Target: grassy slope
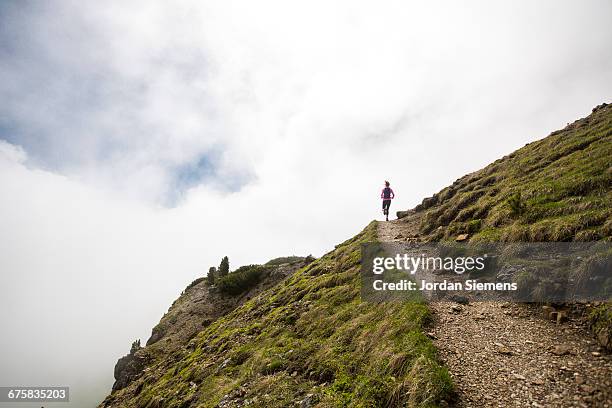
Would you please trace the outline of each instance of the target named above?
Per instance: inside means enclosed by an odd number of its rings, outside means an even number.
[[[529,144],[483,169],[458,179],[450,186],[422,202],[415,210],[424,214],[420,230],[425,240],[453,240],[458,234],[469,233],[471,241],[541,242],[556,241],[583,241],[612,240],[612,104],[595,107],[592,114],[569,125],[565,129],[553,132],[546,138]],[[607,338],[612,337],[612,307],[608,302],[594,308],[590,315],[593,332],[598,336],[608,332]]]
[[[587,118],[581,119],[544,139],[531,143],[481,170],[465,176],[416,207],[417,212],[424,211],[424,221],[421,226],[421,233],[429,240],[452,239],[460,233],[471,233],[473,240],[502,241],[590,241],[610,238],[612,227],[612,189],[612,104],[599,108]],[[519,193],[520,197],[518,202],[520,209],[514,212],[509,202],[513,197],[516,202]]]
[[[252,265],[242,267],[221,279],[217,279],[217,289],[211,289],[205,278],[198,278],[191,283],[172,304],[168,311],[154,328],[146,346],[136,351],[131,363],[124,361],[115,369],[121,379],[115,384],[115,388],[123,388],[125,384],[140,376],[142,370],[157,364],[168,356],[184,348],[190,340],[206,327],[216,320],[244,303],[249,299],[274,286],[297,270],[307,265],[312,259],[294,256],[275,259],[273,263],[266,266]],[[220,281],[226,282],[225,291],[220,286]]]
[[[375,224],[371,224],[360,234],[296,273],[282,284],[265,292],[203,330],[185,349],[171,355],[133,384],[109,398],[106,403],[124,407],[212,407],[217,405],[232,406],[240,400],[249,401],[254,406],[285,407],[313,394],[310,398],[321,406],[432,406],[448,395],[452,388],[448,372],[437,363],[434,348],[422,331],[429,318],[427,306],[419,303],[389,303],[379,305],[359,302],[359,243],[376,240]],[[426,240],[453,239],[457,234],[469,232],[474,240],[529,240],[533,241],[610,239],[612,128],[612,107],[604,106],[590,116],[525,147],[472,174],[465,176],[416,208],[425,214],[421,232]],[[514,211],[507,201],[520,192],[519,211]]]
[[[401,303],[373,304],[360,302],[359,268],[360,243],[376,241],[376,224],[372,223],[362,232],[323,257],[297,272],[282,284],[253,299],[201,332],[184,353],[171,356],[164,364],[152,369],[136,383],[114,395],[114,405],[130,407],[183,407],[190,406],[213,407],[223,400],[231,406],[232,398],[251,401],[256,406],[281,407],[289,406],[311,394],[310,399],[322,406],[383,406],[387,403],[394,405],[433,406],[453,389],[447,371],[437,363],[435,349],[422,330],[429,317],[427,306],[421,303]]]

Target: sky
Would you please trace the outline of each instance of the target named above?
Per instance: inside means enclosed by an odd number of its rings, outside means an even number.
[[[287,255],[322,255],[361,230],[371,219],[382,219],[379,195],[384,180],[389,180],[396,194],[391,211],[408,209],[460,177],[587,114],[595,105],[610,101],[612,81],[612,4],[608,1],[378,1],[117,1],[6,1],[0,2],[0,324],[0,385],[70,385],[74,407],[94,406],[111,390],[113,365],[138,337],[145,343],[152,328],[185,286],[228,255],[232,267]]]

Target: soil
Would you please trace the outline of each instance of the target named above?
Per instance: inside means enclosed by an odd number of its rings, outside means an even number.
[[[439,357],[449,370],[456,387],[456,399],[447,402],[449,406],[470,407],[612,407],[612,356],[601,349],[592,334],[580,319],[571,319],[561,324],[545,319],[540,305],[487,301],[475,301],[471,299],[466,304],[444,301],[431,301],[430,306],[435,318],[429,334],[439,352]],[[379,223],[379,240],[383,242],[414,242],[419,240],[418,229],[420,222],[418,213],[400,220]]]

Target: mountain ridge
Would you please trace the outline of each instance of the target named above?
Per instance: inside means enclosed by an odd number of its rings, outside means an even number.
[[[385,304],[361,303],[359,289],[360,244],[380,240],[374,221],[362,231],[320,258],[296,270],[276,285],[262,291],[203,328],[182,347],[157,360],[122,389],[115,390],[99,407],[165,407],[320,406],[440,406],[454,400],[454,387],[449,371],[442,362],[428,333],[433,321],[431,309],[422,301]],[[415,209],[399,213],[399,223],[416,223],[412,239],[423,241],[456,240],[463,234],[465,240],[492,241],[610,240],[612,190],[612,106],[604,104],[595,108],[591,115],[522,148],[477,171],[462,177],[433,196],[425,199]],[[603,329],[609,330],[610,324],[604,319]]]

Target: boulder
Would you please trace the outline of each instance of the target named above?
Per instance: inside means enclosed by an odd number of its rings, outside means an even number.
[[[469,299],[465,296],[453,294],[448,299],[452,301],[463,305],[468,305],[469,303]]]
[[[120,390],[128,386],[132,382],[140,377],[147,363],[146,355],[143,351],[139,340],[133,343],[131,348],[130,353],[120,358],[117,362],[114,369],[114,375],[115,381],[112,387],[113,392]]]
[[[435,196],[424,198],[422,201],[422,203],[416,206],[415,209],[417,212],[425,210],[434,206],[438,202],[438,198],[437,195],[433,195]]]
[[[552,353],[558,356],[566,355],[571,353],[571,347],[568,345],[561,344],[554,346],[552,350],[551,351]]]
[[[551,319],[551,315],[555,310],[553,307],[549,306],[543,306],[542,308],[543,314],[545,319],[549,320]]]
[[[557,316],[556,320],[557,324],[563,323],[563,322],[567,321],[568,317],[567,312],[563,311],[559,311],[558,313],[557,311]]]
[[[603,104],[598,105],[592,109],[592,111],[593,113],[605,108],[608,105],[605,103],[601,103]]]
[[[409,210],[405,211],[397,211],[396,214],[397,218],[400,219],[405,217],[409,215],[414,213],[416,211],[412,210]]]

